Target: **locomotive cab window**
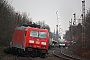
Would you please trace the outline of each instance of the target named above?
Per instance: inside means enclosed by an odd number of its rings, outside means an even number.
[[[46,38],[46,34],[48,33],[44,32],[39,32],[39,38]]]
[[[32,29],[30,32],[30,36],[34,37],[38,37],[38,31],[34,31]]]

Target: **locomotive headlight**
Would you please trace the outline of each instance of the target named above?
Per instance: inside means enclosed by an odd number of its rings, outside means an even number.
[[[34,43],[34,40],[29,40],[29,43]]]
[[[41,42],[42,45],[46,45],[46,42]]]

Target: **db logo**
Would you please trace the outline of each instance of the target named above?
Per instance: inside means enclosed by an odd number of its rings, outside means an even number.
[[[38,38],[36,41],[36,44],[40,44],[40,42]]]
[[[39,39],[36,40],[39,41]]]

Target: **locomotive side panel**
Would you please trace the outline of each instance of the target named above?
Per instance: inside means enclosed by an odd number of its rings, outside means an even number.
[[[15,30],[14,33],[12,40],[12,46],[18,48],[24,49],[25,39],[25,32],[22,30]]]

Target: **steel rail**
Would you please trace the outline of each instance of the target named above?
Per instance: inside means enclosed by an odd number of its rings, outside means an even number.
[[[52,54],[57,57],[60,58],[64,59],[65,60],[82,60],[80,58],[76,58],[65,54],[61,51],[60,52],[62,56],[55,54],[55,50],[56,51],[55,49]]]

